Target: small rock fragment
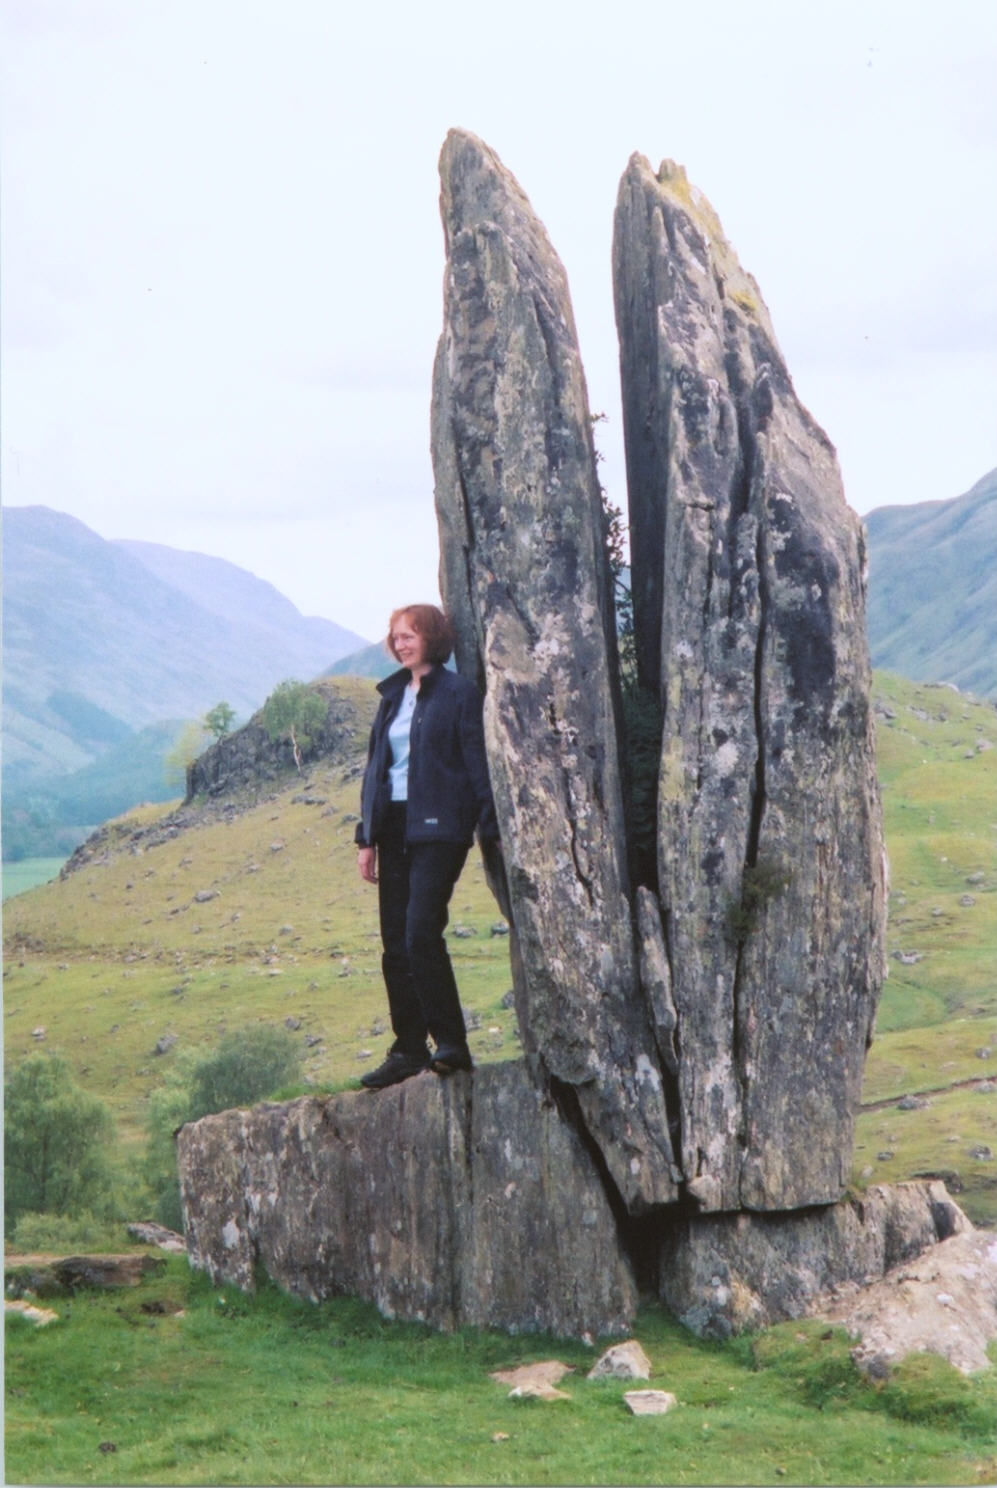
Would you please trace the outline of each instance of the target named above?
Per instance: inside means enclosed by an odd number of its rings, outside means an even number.
[[[624,1379],[649,1379],[651,1371],[650,1360],[637,1340],[629,1340],[611,1347],[604,1352],[587,1376],[591,1380],[607,1378]]]
[[[679,1402],[673,1393],[656,1390],[628,1391],[623,1398],[629,1410],[635,1415],[651,1415],[664,1414],[675,1408]]]

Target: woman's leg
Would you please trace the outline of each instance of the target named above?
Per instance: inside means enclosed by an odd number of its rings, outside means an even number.
[[[463,843],[426,842],[409,845],[408,902],[406,921],[406,941],[409,967],[425,1025],[438,1047],[466,1048],[466,1031],[455,978],[443,933],[448,922],[448,907],[454,886],[466,860],[468,849]]]
[[[392,1052],[402,1052],[416,1056],[426,1054],[427,1025],[411,971],[407,941],[407,922],[410,896],[409,885],[411,858],[405,844],[405,808],[402,802],[389,808],[388,818],[378,843],[378,878],[380,925],[383,949],[382,967],[388,998],[390,1018],[395,1037]]]

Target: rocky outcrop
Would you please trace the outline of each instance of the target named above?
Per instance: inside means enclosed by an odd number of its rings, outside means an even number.
[[[427,1074],[377,1094],[353,1093],[223,1113],[184,1127],[177,1141],[188,1250],[193,1265],[250,1290],[259,1264],[283,1289],[315,1300],[345,1292],[373,1301],[385,1316],[424,1320],[441,1329],[473,1324],[517,1331],[544,1330],[570,1336],[626,1332],[636,1308],[636,1287],[603,1186],[579,1137],[537,1091],[522,1063],[483,1067],[445,1082]]]
[[[913,1182],[870,1188],[865,1195],[832,1205],[785,1214],[740,1213],[679,1219],[666,1230],[661,1255],[660,1288],[662,1298],[681,1321],[698,1335],[718,1338],[807,1314],[826,1304],[829,1292],[847,1285],[865,1287],[882,1279],[887,1272],[933,1250],[951,1236],[972,1233],[972,1225],[939,1182]]]
[[[621,183],[615,224],[614,275],[620,344],[631,525],[633,597],[641,682],[659,694],[663,717],[658,809],[658,889],[676,1014],[683,1173],[702,1209],[780,1210],[834,1201],[846,1185],[864,1056],[883,974],[884,868],[864,625],[864,557],[860,523],[844,502],[833,447],[796,398],[757,287],[739,266],[711,209],[670,162],[657,174],[635,155]]]
[[[571,1087],[586,1123],[627,1206],[638,1209],[675,1199],[677,1187],[659,1059],[638,983],[617,746],[614,624],[587,397],[564,270],[528,200],[494,154],[473,135],[453,131],[441,153],[442,215],[447,249],[443,331],[435,365],[432,438],[441,539],[441,588],[458,625],[460,669],[487,680],[485,727],[516,941],[517,1011],[536,1075]]]

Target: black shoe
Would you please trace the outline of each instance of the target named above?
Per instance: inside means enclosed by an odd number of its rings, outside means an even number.
[[[473,1061],[467,1046],[442,1046],[437,1049],[431,1060],[431,1069],[440,1076],[446,1076],[459,1071],[471,1071],[473,1067]]]
[[[420,1053],[410,1053],[400,1050],[391,1050],[380,1066],[360,1076],[360,1084],[367,1089],[376,1090],[387,1088],[429,1069],[430,1065],[428,1050],[424,1050]]]

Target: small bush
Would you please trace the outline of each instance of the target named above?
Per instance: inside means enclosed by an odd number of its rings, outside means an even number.
[[[178,1060],[168,1080],[150,1096],[144,1171],[144,1178],[151,1192],[153,1218],[177,1231],[183,1227],[175,1157],[175,1131],[184,1124],[219,1111],[250,1105],[292,1086],[302,1078],[302,1056],[298,1045],[288,1030],[272,1025],[261,1025],[225,1034],[216,1049],[199,1057]]]
[[[123,1226],[102,1216],[84,1211],[73,1215],[55,1215],[32,1212],[23,1214],[17,1221],[9,1238],[12,1249],[21,1253],[42,1252],[107,1251],[112,1252],[124,1249],[132,1242]]]
[[[115,1178],[110,1154],[113,1137],[113,1120],[104,1102],[77,1087],[69,1064],[59,1056],[31,1054],[9,1072],[5,1084],[4,1182],[6,1234],[11,1232],[25,1213],[64,1215],[85,1210],[106,1217],[113,1212]]]

